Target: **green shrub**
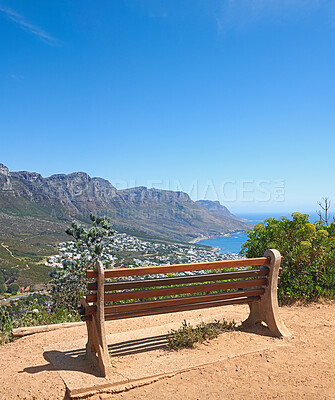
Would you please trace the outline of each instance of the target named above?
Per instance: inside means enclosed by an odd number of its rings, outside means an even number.
[[[171,330],[167,337],[168,345],[167,345],[170,350],[178,350],[184,348],[194,348],[195,343],[200,343],[217,337],[220,333],[237,329],[236,323],[234,321],[230,322],[223,320],[222,322],[218,321],[211,323],[205,323],[203,322],[195,326],[195,328],[184,320],[182,324],[182,327],[177,330]]]
[[[9,314],[5,309],[4,307],[0,306],[0,345],[2,345],[10,342],[12,338],[11,337],[11,331],[13,327],[13,321]]]
[[[50,297],[41,295],[34,294],[26,298],[15,301],[11,301],[8,305],[0,305],[0,345],[8,343],[13,340],[11,333],[12,329],[20,327],[31,326],[46,325],[67,322],[79,321],[80,317],[77,311],[70,312],[66,307],[56,309],[51,312],[44,307],[43,304],[46,300],[50,300]]]
[[[271,248],[277,249],[283,257],[281,279],[278,288],[278,296],[281,304],[287,304],[298,300],[313,301],[322,298],[335,298],[335,223],[330,223],[328,227],[318,220],[313,224],[309,222],[309,215],[294,212],[291,219],[284,217],[278,219],[270,218],[255,226],[253,230],[248,232],[248,241],[242,245],[242,253],[248,257],[262,257],[266,249]]]

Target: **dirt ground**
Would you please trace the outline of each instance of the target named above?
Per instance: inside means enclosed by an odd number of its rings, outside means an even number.
[[[279,310],[283,320],[294,336],[286,346],[274,346],[266,350],[253,352],[203,366],[126,391],[114,394],[106,393],[92,395],[85,397],[89,400],[142,400],[181,399],[185,400],[244,399],[295,399],[326,400],[335,399],[335,302],[313,304],[307,307],[300,306],[284,307]],[[1,370],[0,393],[0,400],[23,399],[50,400],[67,399],[66,388],[59,374],[44,357],[44,347],[48,345],[77,339],[86,336],[86,328],[83,326],[28,336],[0,348],[0,366]],[[189,319],[196,311],[176,314],[156,316],[109,322],[107,326],[108,333],[129,331],[150,326],[160,326],[174,321],[180,325],[184,318]],[[223,333],[218,340],[201,345],[196,350],[184,350],[195,352],[199,355],[199,365],[204,351],[208,351],[219,343],[225,344],[231,351],[238,342],[254,340],[255,334],[246,332]],[[223,307],[222,315],[228,319],[242,320],[248,315],[246,306]],[[208,317],[215,314],[213,309],[200,311]],[[139,363],[132,368],[142,368]]]

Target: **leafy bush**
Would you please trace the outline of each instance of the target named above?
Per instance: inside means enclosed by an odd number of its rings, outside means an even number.
[[[113,241],[112,236],[114,232],[112,231],[109,218],[103,217],[98,217],[91,214],[90,218],[93,226],[89,228],[73,221],[71,225],[65,232],[72,237],[75,241],[66,244],[69,256],[63,260],[62,267],[55,268],[51,273],[51,280],[50,285],[53,304],[53,311],[60,309],[66,308],[71,312],[77,311],[81,297],[85,294],[87,281],[85,272],[89,267],[93,268],[94,264],[98,259],[107,264],[105,259],[106,255],[102,253],[106,244]]]
[[[8,343],[12,341],[11,331],[15,328],[29,326],[34,326],[76,321],[80,320],[80,315],[76,312],[71,312],[66,308],[59,308],[53,312],[48,311],[43,305],[46,300],[50,301],[50,298],[46,296],[36,295],[31,295],[29,298],[12,301],[6,306],[0,304],[0,345]]]
[[[86,282],[85,267],[83,264],[70,260],[64,260],[62,268],[55,268],[51,273],[51,280],[50,284],[52,300],[52,311],[54,312],[60,309],[66,308],[71,312],[75,312],[80,303],[80,299],[84,294]]]
[[[171,330],[167,337],[168,344],[168,348],[172,350],[178,350],[184,348],[194,348],[195,343],[201,343],[207,340],[215,338],[221,333],[224,332],[234,330],[237,328],[234,321],[230,322],[223,320],[222,322],[216,321],[213,323],[205,323],[203,322],[195,326],[195,328],[184,320],[182,324],[182,327],[177,330]]]
[[[248,257],[262,257],[267,248],[277,248],[283,257],[281,279],[278,288],[278,296],[281,303],[291,303],[297,300],[313,301],[322,298],[335,298],[335,223],[331,223],[327,226],[319,220],[313,224],[309,222],[309,215],[294,212],[291,219],[284,217],[278,219],[270,218],[255,226],[253,230],[248,232],[248,241],[242,245],[242,253]]]
[[[2,305],[1,307],[0,305],[0,345],[2,345],[10,342],[11,340],[11,331],[13,327],[13,321],[9,314]]]

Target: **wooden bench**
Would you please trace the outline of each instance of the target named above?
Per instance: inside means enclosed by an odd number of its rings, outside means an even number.
[[[112,372],[106,339],[105,321],[151,315],[222,306],[227,305],[247,303],[250,308],[250,315],[243,324],[249,326],[262,322],[266,323],[272,334],[278,337],[290,337],[290,333],[280,319],[278,312],[277,289],[278,278],[281,261],[281,254],[276,250],[267,250],[263,257],[255,258],[198,263],[115,269],[105,270],[101,262],[97,262],[94,270],[87,270],[86,277],[92,281],[87,284],[89,294],[81,300],[82,319],[87,322],[88,340],[86,347],[86,353],[89,360],[100,369],[102,375],[107,376]],[[113,279],[113,282],[105,282],[105,279]],[[153,279],[150,275],[157,275]]]

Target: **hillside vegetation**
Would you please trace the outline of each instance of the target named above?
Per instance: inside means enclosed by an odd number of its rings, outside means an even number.
[[[21,217],[0,213],[0,270],[16,278],[17,283],[21,286],[27,286],[46,282],[49,278],[48,273],[48,268],[41,262],[52,254],[58,254],[57,243],[66,240],[67,236],[65,232],[66,223],[51,218],[47,219],[28,217]]]

